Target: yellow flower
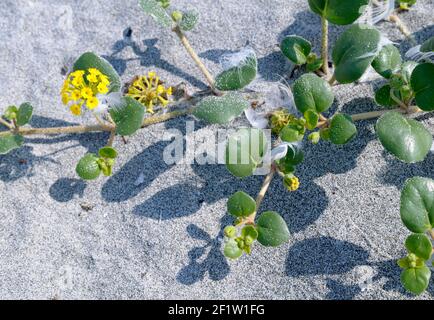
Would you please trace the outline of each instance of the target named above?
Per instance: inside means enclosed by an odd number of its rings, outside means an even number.
[[[108,86],[110,83],[109,78],[106,76],[101,74],[100,77],[100,79],[101,83],[102,83]]]
[[[90,97],[86,102],[86,106],[91,110],[92,110],[98,106],[99,102],[98,98],[94,97]]]
[[[295,191],[299,189],[300,183],[298,178],[292,174],[286,174],[284,178],[284,184],[288,191]]]
[[[62,103],[66,105],[70,100],[70,99],[69,95],[65,92],[63,93],[62,94]]]
[[[80,99],[81,97],[81,91],[79,90],[73,90],[71,96],[72,100],[76,100],[76,101]]]
[[[170,96],[174,93],[172,87],[166,88],[155,72],[151,71],[152,72],[148,72],[147,76],[142,76],[137,78],[128,89],[127,95],[135,99],[141,103],[146,107],[146,111],[150,113],[154,113],[154,106],[162,105],[163,107],[167,106],[170,100]]]
[[[75,104],[70,107],[70,111],[71,111],[73,115],[77,116],[81,115],[81,106],[77,104]]]
[[[102,74],[98,69],[94,68],[89,68],[88,70],[89,74],[97,76],[103,75]]]
[[[93,93],[92,89],[89,87],[84,87],[81,91],[81,97],[85,99],[87,99],[91,97],[93,97],[94,94]]]
[[[87,75],[87,80],[92,83],[96,83],[98,82],[98,78],[96,74],[91,74]]]
[[[97,88],[98,92],[102,94],[106,94],[109,90],[106,84],[105,84],[101,82],[101,83],[98,84]]]

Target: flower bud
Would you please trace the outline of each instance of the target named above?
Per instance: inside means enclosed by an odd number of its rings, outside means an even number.
[[[224,233],[226,237],[231,238],[235,238],[235,237],[237,233],[237,229],[233,226],[228,226],[224,229]]]
[[[318,144],[320,140],[321,137],[319,132],[315,132],[311,133],[308,137],[309,141],[310,141],[314,144]]]
[[[292,174],[288,174],[284,176],[283,181],[284,185],[287,189],[289,191],[296,191],[299,187],[300,183],[298,178]]]
[[[173,13],[172,11],[172,19],[176,22],[178,22],[182,20],[183,16],[182,12],[178,11],[174,11]]]

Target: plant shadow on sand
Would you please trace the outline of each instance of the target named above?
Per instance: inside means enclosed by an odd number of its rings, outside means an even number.
[[[139,61],[141,66],[146,68],[153,67],[157,67],[167,71],[174,75],[183,79],[199,89],[206,89],[207,85],[202,81],[183,71],[162,58],[161,51],[157,46],[158,40],[157,38],[143,40],[141,44],[133,39],[133,32],[131,28],[126,28],[123,33],[123,38],[115,42],[115,43],[112,47],[112,52],[108,55],[102,56],[111,63],[119,74],[123,75],[127,67],[127,63],[130,61]],[[126,48],[131,48],[136,56],[135,58],[125,59],[118,57]],[[180,51],[182,48],[180,44]]]

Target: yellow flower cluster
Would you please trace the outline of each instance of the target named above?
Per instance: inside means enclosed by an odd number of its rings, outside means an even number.
[[[61,94],[63,104],[68,106],[73,114],[77,116],[81,115],[83,106],[87,107],[90,111],[94,109],[100,104],[97,95],[102,94],[107,94],[109,91],[110,82],[108,77],[95,68],[90,68],[87,70],[78,70],[71,73],[64,82]]]
[[[288,191],[295,191],[299,189],[300,183],[298,178],[292,174],[289,174],[284,177],[284,184]]]
[[[154,106],[162,105],[164,108],[169,102],[170,97],[172,94],[172,87],[166,88],[163,83],[160,79],[155,72],[149,72],[147,76],[142,76],[135,79],[129,88],[127,95],[135,99],[141,103],[146,107],[147,112],[152,113],[154,112]]]

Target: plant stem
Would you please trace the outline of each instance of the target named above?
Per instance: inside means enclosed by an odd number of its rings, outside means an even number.
[[[332,87],[336,81],[336,78],[334,73],[332,76],[328,81],[328,82]]]
[[[107,145],[108,146],[112,147],[113,145],[116,134],[116,132],[115,128],[111,131],[110,135]]]
[[[192,107],[184,109],[181,110],[177,110],[163,114],[146,118],[145,117],[144,121],[142,125],[142,128],[155,124],[167,121],[168,120],[179,117],[185,115],[191,114],[195,108],[196,107]]]
[[[377,118],[381,116],[386,113],[394,111],[397,112],[402,113],[406,113],[406,110],[400,109],[402,108],[399,108],[395,109],[391,109],[375,111],[357,114],[351,116],[352,120],[355,121],[365,120]]]
[[[404,110],[406,110],[408,108],[406,104],[401,101],[394,93],[393,89],[390,90],[390,95],[392,99],[393,100]]]
[[[214,92],[216,92],[215,87],[215,81],[213,77],[201,60],[195,51],[190,44],[190,43],[181,29],[178,26],[173,29],[173,32],[175,32],[179,38],[182,44],[185,48],[198,67],[204,75],[209,85],[213,91]]]
[[[404,23],[399,17],[396,13],[394,13],[390,15],[389,20],[390,21],[396,24],[401,33],[408,38],[412,46],[418,45],[417,44],[417,43],[412,35],[412,34],[408,28]]]
[[[1,117],[0,118],[0,124],[2,124],[8,128],[11,129],[14,127],[8,122]]]
[[[324,71],[326,77],[330,76],[329,75],[328,58],[328,22],[326,18],[322,17],[321,16],[322,34],[322,42],[321,55],[323,62],[323,73]]]

